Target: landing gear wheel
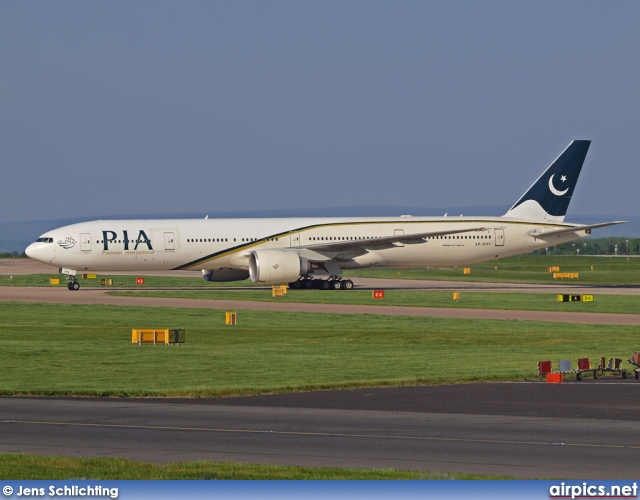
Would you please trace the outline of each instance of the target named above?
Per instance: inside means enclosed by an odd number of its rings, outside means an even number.
[[[299,281],[291,282],[289,285],[290,288],[296,289],[300,289],[302,286],[302,282],[298,280]]]
[[[304,287],[305,289],[309,289],[313,288],[313,280],[309,279],[305,280],[304,281]]]
[[[328,280],[323,280],[320,286],[322,290],[329,290],[331,287],[330,281]]]
[[[334,290],[340,290],[341,288],[341,282],[337,280],[332,280],[328,283],[330,284],[330,288]]]
[[[640,372],[636,371],[635,372],[635,378],[637,381],[640,377]]]
[[[352,281],[350,280],[343,280],[341,283],[341,288],[344,290],[349,290],[353,289],[354,285]]]
[[[577,381],[581,381],[582,379],[582,375],[581,373],[577,373],[576,375],[576,379]]]
[[[77,281],[73,281],[73,282],[68,283],[68,289],[72,291],[76,291],[80,289],[80,285]]]

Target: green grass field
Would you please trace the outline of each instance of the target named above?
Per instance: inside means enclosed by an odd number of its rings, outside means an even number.
[[[580,284],[604,284],[611,285],[640,284],[640,258],[589,256],[578,257],[570,256],[546,256],[524,255],[469,266],[471,270],[471,275],[464,275],[462,267],[447,269],[390,269],[386,268],[348,271],[349,276],[408,279],[420,279],[493,282],[543,283],[549,284],[558,282],[547,271],[549,267],[558,266],[561,272],[579,273],[579,279],[571,281]]]
[[[224,312],[212,310],[15,303],[0,303],[0,316],[2,320],[0,362],[1,367],[0,394],[135,396],[185,396],[202,397],[354,387],[454,383],[487,380],[520,380],[534,376],[538,360],[614,357],[625,358],[638,347],[637,328],[628,326],[558,324],[537,322],[476,320],[297,313],[238,311],[238,326],[224,326]],[[131,328],[166,328],[186,328],[187,342],[180,346],[131,345]]]
[[[499,321],[296,313],[238,311],[238,326],[224,326],[224,311],[208,310],[17,303],[1,303],[0,395],[182,396],[209,397],[306,390],[420,384],[441,384],[533,378],[538,360],[614,357],[625,358],[640,347],[636,328],[628,326],[580,325],[515,321]],[[0,477],[7,479],[66,479],[79,477],[97,479],[491,479],[483,476],[418,473],[406,471],[311,468],[203,462],[158,465],[112,458],[83,459],[0,453]],[[384,301],[373,301],[369,292],[292,291],[284,298],[273,299],[268,290],[237,291],[218,289],[228,285],[251,285],[250,281],[226,284],[208,284],[195,273],[193,278],[147,276],[143,286],[135,286],[135,276],[98,276],[115,280],[113,287],[129,287],[137,291],[161,287],[197,287],[203,290],[143,292],[157,296],[359,304],[609,312],[638,312],[640,297],[597,295],[594,303],[558,303],[554,294],[493,294],[463,291],[461,303],[453,302],[450,292],[387,291]],[[347,275],[392,278],[554,283],[546,268],[556,264],[565,272],[580,272],[579,284],[640,284],[640,260],[590,257],[541,257],[523,256],[472,267],[472,275],[464,276],[461,269],[372,270],[351,272]],[[185,327],[187,343],[180,346],[131,345],[131,332],[131,328]],[[0,276],[0,286],[48,286],[49,275]],[[101,287],[99,280],[81,280],[83,286]]]
[[[115,458],[79,458],[15,454],[0,454],[0,478],[7,480],[60,480],[80,478],[106,480],[237,480],[366,480],[475,479],[510,479],[500,477],[450,473],[434,473],[386,469],[320,468],[246,464],[229,462],[192,462],[161,465]]]

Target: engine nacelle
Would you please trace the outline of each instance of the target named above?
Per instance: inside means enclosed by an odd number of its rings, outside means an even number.
[[[274,249],[269,249],[265,250],[257,250],[250,253],[249,260],[249,271],[251,280],[256,283],[273,284],[289,282],[297,280],[300,276],[305,275],[311,272],[311,265],[308,260],[291,251],[286,251]]]
[[[217,282],[221,282],[240,281],[245,280],[249,278],[249,271],[245,270],[235,269],[225,269],[207,270],[203,269],[202,272],[203,277],[206,281]]]

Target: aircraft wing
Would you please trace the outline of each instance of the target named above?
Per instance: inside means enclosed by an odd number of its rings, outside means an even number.
[[[540,232],[534,231],[527,233],[535,238],[541,238],[543,239],[549,236],[557,235],[574,232],[585,231],[590,234],[592,229],[597,228],[620,224],[628,222],[629,221],[614,221],[610,222],[588,225],[583,225],[564,228]]]
[[[424,240],[438,236],[467,233],[477,231],[483,231],[489,229],[488,227],[473,227],[465,229],[459,229],[443,231],[433,231],[420,233],[404,234],[398,234],[391,236],[353,240],[348,240],[325,242],[318,244],[295,247],[289,248],[312,261],[325,261],[345,253],[360,255],[365,253],[369,250],[378,249],[386,247],[390,247],[397,243],[407,244],[424,242]]]

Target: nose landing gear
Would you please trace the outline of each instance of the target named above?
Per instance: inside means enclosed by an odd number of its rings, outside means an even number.
[[[80,289],[80,285],[75,276],[73,275],[69,275],[68,278],[69,282],[67,286],[68,290],[75,291],[79,290]]]
[[[80,285],[77,280],[76,275],[76,269],[64,268],[60,267],[58,272],[66,275],[69,282],[67,285],[68,290],[72,291],[76,291],[80,289]]]

